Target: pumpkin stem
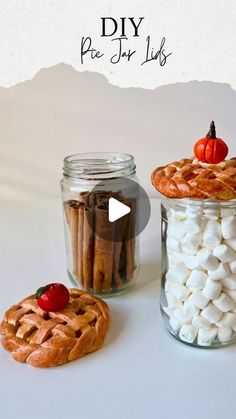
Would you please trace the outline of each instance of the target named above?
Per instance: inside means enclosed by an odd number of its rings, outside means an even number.
[[[214,121],[212,121],[210,125],[210,129],[208,133],[206,135],[207,138],[216,139],[216,131]]]

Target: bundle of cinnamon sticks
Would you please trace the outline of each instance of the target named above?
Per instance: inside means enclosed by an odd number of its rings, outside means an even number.
[[[84,289],[105,294],[120,289],[132,280],[135,268],[135,242],[134,233],[136,218],[136,200],[126,198],[120,193],[116,193],[104,191],[98,192],[81,192],[76,200],[69,200],[64,202],[64,210],[67,224],[70,232],[71,244],[72,266],[72,271],[74,279],[80,283]],[[119,219],[114,223],[109,222],[108,217],[108,201],[111,196],[131,207],[131,212],[127,215]]]

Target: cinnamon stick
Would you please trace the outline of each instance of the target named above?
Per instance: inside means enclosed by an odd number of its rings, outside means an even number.
[[[117,220],[115,225],[114,240],[114,245],[113,266],[113,276],[114,284],[117,288],[118,287],[122,286],[123,284],[121,276],[121,271],[123,270],[120,270],[121,266],[120,267],[121,260],[122,246],[123,236],[124,236],[127,224],[127,218],[125,217],[120,218],[122,219]]]
[[[67,200],[69,201],[64,201],[63,203],[64,211],[67,223],[69,227],[70,228],[71,228],[70,225],[70,208],[71,206],[75,206],[77,202],[78,201],[72,200]]]
[[[113,193],[110,191],[98,191],[92,192],[84,191],[79,194],[78,200],[68,200],[63,203],[66,221],[70,229],[71,241],[72,269],[72,273],[85,289],[89,289],[93,288],[95,292],[104,293],[109,293],[112,287],[118,288],[132,279],[135,266],[135,244],[134,233],[136,218],[136,200],[124,198],[120,193]],[[109,197],[114,197],[132,208],[128,216],[123,217],[115,223],[110,223],[108,218],[109,202]],[[104,239],[109,235],[110,240]]]
[[[88,201],[88,207],[90,208],[94,208],[96,205],[96,192],[92,191],[94,192],[90,192],[89,194]]]
[[[84,204],[82,203],[79,204],[78,213],[78,263],[78,278],[83,286],[84,283],[83,270],[83,247],[84,233],[83,229],[84,225]]]
[[[104,208],[108,209],[108,204],[109,198],[111,195],[111,193],[109,192],[101,191],[97,191],[95,194],[95,201],[97,206],[106,207]]]
[[[131,241],[133,240],[128,240],[125,242],[126,252],[126,264],[127,262],[126,269],[126,278],[128,282],[132,279],[134,268],[133,248]]]
[[[78,210],[76,205],[70,205],[69,220],[70,227],[71,231],[71,238],[72,258],[72,270],[73,274],[77,277],[78,273]]]
[[[135,240],[134,235],[135,237],[136,215],[136,200],[134,199],[130,199],[125,203],[131,208],[131,212],[129,214],[127,225],[125,242],[126,258],[126,278],[128,282],[132,279],[134,270],[135,268]]]
[[[70,229],[70,219],[69,210],[70,212],[69,208],[69,204],[68,202],[70,201],[64,201],[63,204],[64,211],[65,217],[67,224],[69,227]]]
[[[84,203],[82,204],[88,205],[89,196],[89,192],[87,191],[82,191],[81,193],[80,191],[79,198],[79,203]]]
[[[82,261],[83,267],[83,283],[86,290],[92,288],[93,278],[93,263],[94,243],[93,220],[93,208],[84,207],[84,211],[83,224],[83,244],[82,253],[83,257]]]
[[[120,193],[121,192],[103,191],[97,191],[93,194],[95,194],[96,200],[96,205],[99,206],[103,206],[108,209],[109,202],[109,198],[111,198],[111,197],[119,200],[121,196]]]
[[[103,207],[97,206],[95,208],[95,232],[94,255],[93,280],[93,287],[96,292],[110,292],[112,280],[113,262],[114,242],[111,240],[107,240],[103,238],[105,232],[105,237],[112,237],[113,231],[113,223],[110,223],[108,219],[108,210]]]

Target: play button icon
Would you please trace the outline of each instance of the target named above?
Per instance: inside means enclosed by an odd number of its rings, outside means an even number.
[[[131,209],[128,205],[126,205],[114,198],[109,198],[108,205],[108,218],[110,222],[114,222],[123,217],[129,213],[130,213]]]
[[[105,241],[111,241],[120,245],[125,242],[132,240],[142,232],[148,223],[150,215],[150,202],[146,192],[137,182],[125,177],[113,177],[115,178],[104,179],[96,183],[93,189],[84,193],[83,198],[87,196],[84,209],[84,217],[86,217],[86,229],[89,227],[94,236],[94,241],[98,240],[100,246],[105,246]]]

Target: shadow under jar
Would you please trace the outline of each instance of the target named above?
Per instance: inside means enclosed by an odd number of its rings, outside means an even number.
[[[173,199],[163,198],[162,203],[162,272],[161,311],[168,331],[176,338],[182,342],[196,347],[215,348],[236,342],[236,200],[226,201],[179,199]]]
[[[135,172],[135,165],[133,156],[120,153],[84,153],[66,157],[64,161],[63,178],[61,182],[63,206],[68,275],[73,284],[90,292],[102,296],[108,296],[123,293],[132,286],[136,275],[138,264],[138,240],[135,236],[136,221],[136,207],[137,199],[135,187],[138,181]],[[113,198],[131,208],[130,213],[113,222],[109,221],[109,198]]]

